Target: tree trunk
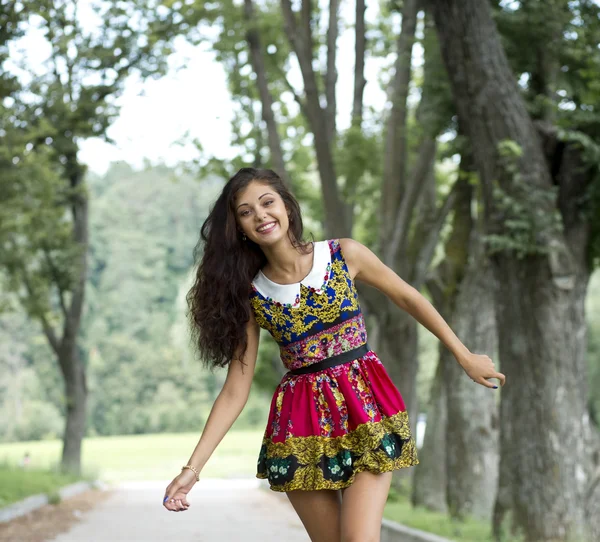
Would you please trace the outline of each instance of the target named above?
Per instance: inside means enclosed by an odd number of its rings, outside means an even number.
[[[412,501],[414,505],[445,513],[447,512],[447,478],[448,474],[446,452],[448,407],[447,396],[446,365],[456,363],[451,353],[444,345],[440,344],[438,349],[439,355],[435,378],[430,391],[430,404],[427,414],[426,434],[420,454],[420,469],[416,469],[413,481],[413,490]],[[457,180],[458,195],[454,208],[452,232],[445,246],[445,258],[427,276],[426,283],[434,305],[440,313],[450,324],[457,291],[457,284],[466,266],[468,237],[471,226],[470,208],[471,192],[469,184],[461,180]],[[435,184],[429,182],[428,199],[422,198],[422,213],[430,214],[435,202]]]
[[[386,125],[384,168],[382,188],[380,231],[380,240],[390,239],[395,223],[396,214],[401,202],[406,181],[407,141],[406,135],[408,107],[407,100],[412,69],[412,52],[414,44],[418,10],[417,0],[405,0],[402,13],[402,22],[401,31],[397,40],[397,56],[395,64],[395,72],[391,94],[392,107]]]
[[[337,112],[336,89],[336,85],[338,77],[336,62],[337,52],[337,42],[339,31],[338,13],[339,7],[338,0],[329,0],[329,22],[327,34],[327,67],[325,77],[326,112],[328,140],[334,145],[337,135],[337,129],[336,116]]]
[[[59,362],[62,369],[65,386],[66,412],[66,421],[63,439],[63,446],[61,462],[61,467],[63,471],[81,474],[81,444],[85,433],[86,419],[87,391],[85,369],[74,343],[65,347],[59,356]]]
[[[446,431],[447,475],[447,501],[451,515],[458,519],[465,519],[468,515],[491,520],[497,486],[498,470],[498,397],[482,386],[474,385],[466,376],[463,369],[452,359],[445,367],[445,376],[448,424]],[[452,296],[448,303],[452,312],[449,321],[455,332],[473,352],[489,354],[494,359],[497,351],[497,331],[494,300],[494,277],[490,262],[486,259],[482,236],[483,223],[480,216],[472,216],[473,201],[477,201],[476,193],[471,186],[470,180],[475,171],[471,149],[465,149],[461,157],[459,176],[459,187],[452,232],[446,247],[447,259],[441,273],[447,277],[445,290]],[[464,133],[459,126],[459,135]]]
[[[88,207],[88,196],[84,180],[85,167],[78,163],[76,153],[69,156],[66,167],[71,187],[77,191],[72,195],[71,208],[73,224],[73,236],[79,250],[75,279],[71,289],[71,300],[69,306],[63,305],[64,315],[63,338],[55,350],[65,382],[67,413],[61,465],[62,469],[79,474],[81,470],[81,444],[85,431],[87,392],[85,368],[78,351],[77,340],[79,333],[83,308],[88,266],[87,262],[89,242],[88,225],[89,218]],[[59,292],[62,300],[63,293]]]
[[[446,487],[447,483],[446,450],[447,409],[446,386],[443,367],[447,364],[456,362],[448,349],[440,345],[440,356],[434,380],[431,387],[430,404],[427,414],[426,430],[422,447],[419,451],[419,466],[414,472],[412,491],[412,500],[413,506],[422,506],[443,513],[447,513]]]
[[[387,301],[388,307],[378,311],[379,315],[385,314],[385,320],[379,318],[380,326],[379,354],[396,386],[402,394],[411,422],[411,426],[415,428],[417,413],[416,378],[418,366],[416,362],[417,354],[417,322],[409,314],[394,306],[390,306],[391,302]]]
[[[248,26],[246,37],[250,51],[250,56],[253,69],[256,75],[256,82],[260,97],[262,112],[262,117],[266,124],[271,160],[275,169],[287,185],[290,186],[290,181],[289,177],[283,156],[280,137],[278,132],[277,125],[273,111],[273,99],[268,87],[268,82],[262,47],[259,33],[256,27],[256,23],[253,0],[244,0],[244,13]]]
[[[333,155],[332,143],[328,137],[327,111],[321,106],[319,89],[313,63],[312,4],[310,0],[303,0],[301,7],[301,22],[298,22],[290,0],[281,0],[281,4],[286,34],[298,60],[303,80],[306,100],[304,109],[310,129],[314,137],[314,145],[321,184],[325,213],[325,232],[328,238],[345,237],[350,236],[352,226],[349,222],[350,215],[347,211],[346,205],[341,198],[337,184],[337,175]]]
[[[364,90],[366,83],[364,72],[365,64],[366,40],[365,11],[366,9],[365,0],[357,0],[355,11],[355,55],[354,86],[352,116],[352,123],[361,128],[363,115]]]
[[[509,510],[496,510],[497,522],[510,510],[516,528],[524,533],[527,542],[556,541],[587,538],[585,491],[589,483],[589,461],[585,451],[586,417],[586,385],[584,300],[589,274],[585,256],[588,232],[576,213],[567,218],[565,209],[573,210],[581,193],[581,185],[573,186],[571,177],[557,180],[566,191],[565,205],[560,207],[564,232],[557,231],[542,220],[556,215],[557,201],[544,195],[551,194],[552,182],[539,139],[507,61],[487,3],[476,0],[429,0],[439,34],[441,49],[451,81],[459,116],[473,145],[475,161],[481,176],[485,199],[487,231],[508,239],[492,260],[499,286],[496,294],[500,361],[507,376],[507,393],[502,394],[501,419],[508,422],[501,430],[502,474],[512,468],[510,498],[503,501]],[[520,221],[526,220],[535,233],[525,242],[514,234],[505,216],[511,209],[502,208],[493,191],[496,186],[515,202],[522,203]],[[511,165],[499,151],[502,141],[514,141],[521,150]]]
[[[447,386],[448,416],[446,451],[447,455],[448,481],[447,496],[450,513],[454,518],[463,519],[470,516],[491,520],[495,500],[498,476],[498,393],[471,381],[454,358],[445,365],[445,381]],[[495,318],[494,291],[494,279],[492,267],[483,254],[481,232],[474,228],[471,235],[468,267],[460,285],[453,316],[451,320],[453,329],[473,353],[488,354],[493,360],[497,351],[497,328]]]

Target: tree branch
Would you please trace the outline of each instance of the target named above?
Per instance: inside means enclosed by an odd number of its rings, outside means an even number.
[[[44,332],[51,347],[56,354],[59,355],[61,343],[57,337],[55,331],[49,323],[45,314],[41,311],[37,311],[32,316],[36,317],[40,320]],[[23,281],[26,290],[29,297],[35,305],[36,298],[33,289],[33,288],[24,265],[20,265]]]
[[[290,187],[290,181],[283,157],[283,153],[276,120],[273,111],[273,98],[271,92],[269,91],[262,46],[259,34],[256,27],[256,23],[253,0],[244,0],[244,13],[248,26],[246,37],[250,51],[251,64],[256,75],[258,88],[261,102],[262,117],[267,127],[268,142],[272,161],[275,168],[285,183]]]
[[[51,257],[47,246],[44,245],[42,248],[46,262],[48,265],[51,274],[58,291],[59,303],[62,311],[65,318],[69,317],[64,296],[64,291],[61,286],[58,271]]]
[[[408,91],[411,75],[411,67],[412,51],[414,43],[418,9],[416,0],[405,0],[402,15],[402,23],[401,32],[397,40],[397,56],[395,64],[395,73],[392,83],[391,95],[392,107],[386,125],[386,133],[384,163],[384,173],[382,190],[380,239],[382,252],[385,240],[389,239],[394,217],[401,200],[405,182],[407,152],[406,137],[407,103]]]
[[[419,290],[425,279],[438,242],[440,232],[445,223],[447,217],[454,205],[458,194],[459,187],[459,183],[455,182],[451,190],[438,209],[436,216],[431,225],[427,230],[424,240],[420,245],[420,249],[415,260],[414,270],[412,280],[413,287]]]
[[[406,182],[407,186],[404,196],[401,201],[395,221],[390,242],[384,252],[384,257],[387,264],[391,266],[395,262],[400,249],[406,246],[409,230],[409,226],[416,203],[425,185],[426,178],[433,166],[437,146],[434,138],[424,136],[420,148],[418,159],[410,179]]]
[[[334,141],[337,132],[336,127],[336,115],[337,109],[336,96],[337,70],[336,66],[337,40],[339,31],[338,12],[339,5],[337,0],[329,0],[329,25],[327,33],[327,66],[325,78],[325,88],[327,104],[326,114],[327,118],[327,128],[330,141]]]
[[[354,82],[354,92],[352,114],[352,122],[360,127],[362,125],[363,109],[363,98],[366,81],[364,73],[365,63],[366,40],[365,17],[365,0],[356,0],[356,7],[355,34],[355,59]]]

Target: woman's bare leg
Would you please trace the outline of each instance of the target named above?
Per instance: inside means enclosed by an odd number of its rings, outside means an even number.
[[[301,520],[312,542],[340,542],[340,515],[341,505],[340,492],[336,490],[316,490],[312,491],[294,490],[287,493],[288,498]]]
[[[352,485],[342,490],[341,527],[341,542],[379,542],[384,507],[387,500],[392,478],[392,472],[376,474],[365,471],[357,474]]]

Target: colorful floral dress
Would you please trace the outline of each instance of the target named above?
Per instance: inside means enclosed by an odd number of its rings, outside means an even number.
[[[258,460],[257,477],[268,479],[271,489],[276,491],[338,489],[350,486],[357,472],[366,471],[380,473],[418,464],[416,449],[403,399],[374,351],[366,349],[367,335],[355,287],[342,254],[339,240],[315,242],[312,271],[299,284],[281,285],[271,281],[260,271],[253,280],[250,300],[256,319],[260,326],[268,330],[280,346],[281,358],[286,368],[292,371],[361,347],[365,354],[352,361],[307,374],[286,373],[275,390]]]

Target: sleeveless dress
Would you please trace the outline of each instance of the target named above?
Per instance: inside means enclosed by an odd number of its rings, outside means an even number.
[[[257,478],[268,479],[270,488],[275,491],[339,489],[349,486],[359,471],[380,473],[418,464],[416,449],[403,399],[374,351],[368,350],[364,356],[345,363],[307,374],[286,373],[274,392],[257,465]],[[289,371],[310,365],[367,344],[367,335],[356,289],[345,262],[338,239],[314,243],[312,271],[300,283],[281,285],[270,281],[260,270],[251,283],[250,301],[258,324],[269,332],[279,345],[282,362]]]

